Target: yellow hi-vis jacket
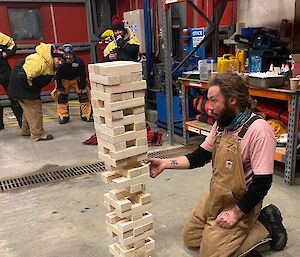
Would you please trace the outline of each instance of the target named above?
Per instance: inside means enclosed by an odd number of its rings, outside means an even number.
[[[54,75],[55,73],[53,58],[51,55],[51,44],[40,43],[35,49],[37,53],[31,54],[25,58],[25,62],[22,66],[27,76],[27,80],[29,85],[32,85],[32,80],[37,77],[41,76]]]
[[[130,28],[126,28],[126,35],[124,39],[125,40],[126,40],[128,44],[135,45],[139,46],[140,44],[140,43],[136,37],[134,35]],[[109,43],[104,50],[103,55],[104,53],[104,57],[105,57],[110,54],[113,50],[118,48],[118,46],[116,44],[115,40]]]

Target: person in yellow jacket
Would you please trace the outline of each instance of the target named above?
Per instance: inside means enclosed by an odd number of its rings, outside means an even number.
[[[66,58],[66,62],[61,66],[56,74],[56,87],[51,93],[52,96],[55,102],[57,102],[57,111],[59,118],[59,124],[66,124],[69,120],[69,112],[68,97],[69,91],[72,87],[78,95],[80,106],[80,113],[82,120],[89,122],[93,121],[89,84],[87,84],[86,75],[86,67],[82,59],[78,56],[74,54],[73,47],[71,44],[64,44],[60,49],[64,51]]]
[[[43,126],[42,102],[40,98],[40,94],[43,87],[47,86],[54,78],[56,72],[64,61],[65,55],[63,51],[56,49],[54,45],[50,44],[41,43],[35,48],[36,52],[28,56],[17,64],[14,68],[11,73],[8,90],[9,97],[17,99],[23,109],[22,130],[22,135],[27,136],[31,136],[32,141],[50,140],[53,139],[53,135],[45,133]]]
[[[11,69],[9,64],[8,62],[8,58],[9,58],[15,54],[17,47],[17,46],[14,41],[11,37],[5,34],[0,31],[0,84],[4,86],[5,91],[7,91]],[[11,103],[11,107],[20,127],[21,127],[22,119],[22,109],[20,105],[16,99],[10,99]],[[0,130],[4,129],[3,116],[3,108],[1,104],[0,105]]]
[[[139,47],[140,43],[129,28],[125,28],[122,20],[117,16],[113,16],[112,21],[112,29],[114,33],[114,38],[107,46],[104,50],[104,58],[106,62],[113,61],[138,61],[139,55]]]

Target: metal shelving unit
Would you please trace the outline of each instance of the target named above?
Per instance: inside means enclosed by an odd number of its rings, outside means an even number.
[[[202,46],[205,46],[212,39],[212,46],[214,58],[217,59],[218,55],[219,41],[218,34],[219,36],[219,25],[227,4],[231,0],[225,0],[221,1],[213,0],[213,16],[212,20],[207,17],[193,2],[192,0],[161,0],[163,8],[162,17],[162,28],[164,43],[163,42],[164,48],[165,76],[165,81],[166,99],[168,119],[167,122],[167,127],[171,145],[175,144],[174,143],[174,129],[173,108],[172,110],[173,102],[173,95],[172,74],[174,73],[185,64],[190,57]],[[170,4],[180,3],[181,2],[185,2],[191,6],[202,18],[206,20],[208,24],[204,39],[188,54],[176,68],[172,72],[172,33],[171,26],[172,22],[171,17],[171,11]]]
[[[300,90],[274,89],[276,88],[263,89],[261,88],[249,87],[249,92],[251,96],[267,98],[288,101],[288,107],[289,116],[288,123],[288,142],[286,147],[277,147],[274,159],[279,162],[285,163],[285,170],[284,179],[286,184],[291,185],[295,184],[295,175],[297,159],[300,159],[300,155],[297,156],[297,139],[299,118],[300,106]],[[185,144],[189,144],[190,140],[189,136],[189,132],[205,135],[210,131],[211,125],[193,120],[191,122],[188,111],[188,96],[190,87],[196,88],[207,89],[208,87],[208,82],[199,80],[180,78],[182,85],[182,93],[183,91],[182,100],[183,126],[183,135]]]

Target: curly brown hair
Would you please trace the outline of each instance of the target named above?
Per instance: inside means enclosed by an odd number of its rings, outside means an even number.
[[[238,100],[237,101],[240,111],[244,111],[247,108],[251,108],[252,101],[248,91],[247,84],[247,83],[244,78],[241,77],[238,73],[234,72],[228,72],[221,74],[217,74],[210,80],[208,85],[209,87],[214,86],[219,86],[222,94],[224,95],[226,102],[230,97],[234,97]]]

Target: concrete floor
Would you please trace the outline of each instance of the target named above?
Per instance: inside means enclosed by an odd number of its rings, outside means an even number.
[[[7,257],[97,257],[109,257],[108,245],[112,242],[106,232],[105,221],[104,217],[107,212],[103,205],[103,194],[108,191],[108,186],[101,181],[99,173],[77,178],[0,193],[1,200],[0,205],[0,256]],[[56,170],[70,166],[78,166],[97,162],[97,146],[87,146],[80,144],[83,140],[88,138],[93,131],[93,124],[80,121],[77,115],[73,114],[71,122],[65,125],[58,125],[55,119],[47,118],[45,124],[46,130],[56,136],[54,140],[47,142],[31,143],[29,139],[20,136],[20,130],[14,125],[7,126],[5,130],[0,131],[0,180],[18,176],[32,174],[47,170]],[[152,179],[147,187],[147,191],[152,194],[153,206],[151,210],[155,219],[156,257],[179,257],[198,256],[198,253],[187,250],[182,245],[182,230],[185,219],[201,195],[207,191],[211,173],[209,164],[203,168],[185,171],[166,171],[156,179]],[[291,257],[300,256],[300,189],[299,185],[291,187],[284,185],[282,177],[275,176],[273,186],[263,205],[272,203],[278,206],[282,212],[289,236],[288,245],[282,252],[263,252],[263,256]],[[47,112],[55,112],[52,104],[46,104]]]

